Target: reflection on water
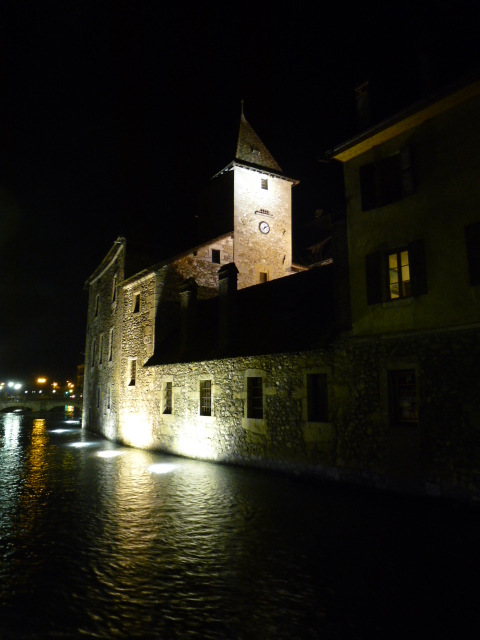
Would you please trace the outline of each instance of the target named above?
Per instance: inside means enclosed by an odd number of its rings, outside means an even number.
[[[457,508],[454,518],[450,507],[316,484],[295,478],[187,460],[121,447],[89,434],[53,415],[40,419],[12,414],[0,416],[0,550],[4,561],[0,566],[0,638],[74,637],[227,638],[261,639],[296,638],[367,638],[407,634],[415,638],[451,629],[461,638],[462,626],[480,622],[475,594],[460,593],[451,585],[468,584],[478,575],[477,541],[480,530],[477,513]]]

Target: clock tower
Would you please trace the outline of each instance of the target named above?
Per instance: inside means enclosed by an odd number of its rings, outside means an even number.
[[[235,159],[212,179],[209,190],[209,196],[200,208],[200,223],[211,238],[233,230],[233,258],[238,271],[238,288],[243,288],[288,275],[292,272],[292,206],[291,189],[299,182],[285,176],[280,167],[245,118],[242,101],[242,111]]]

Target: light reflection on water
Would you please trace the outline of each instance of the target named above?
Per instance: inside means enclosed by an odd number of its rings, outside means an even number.
[[[392,628],[421,628],[422,618],[431,632],[446,625],[439,612],[433,622],[427,592],[436,611],[442,611],[441,600],[448,594],[449,610],[459,611],[456,630],[461,620],[468,620],[468,598],[456,603],[446,587],[474,577],[479,568],[472,557],[480,530],[476,514],[456,512],[455,523],[444,507],[343,490],[282,476],[203,463],[118,446],[76,429],[68,429],[57,415],[38,419],[10,414],[0,417],[0,548],[4,560],[0,568],[0,638],[68,637],[235,638],[367,638],[390,635]],[[454,546],[466,554],[448,561],[447,549]]]

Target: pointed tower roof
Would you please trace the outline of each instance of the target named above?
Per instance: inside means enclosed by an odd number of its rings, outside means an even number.
[[[282,173],[281,168],[272,156],[246,119],[243,110],[243,99],[239,134],[235,159],[241,161],[247,162],[260,167],[264,167]]]

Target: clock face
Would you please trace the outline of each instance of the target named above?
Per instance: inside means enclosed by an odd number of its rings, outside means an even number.
[[[260,231],[264,234],[268,234],[270,230],[269,224],[267,222],[263,221],[261,223],[260,221],[259,227]]]

